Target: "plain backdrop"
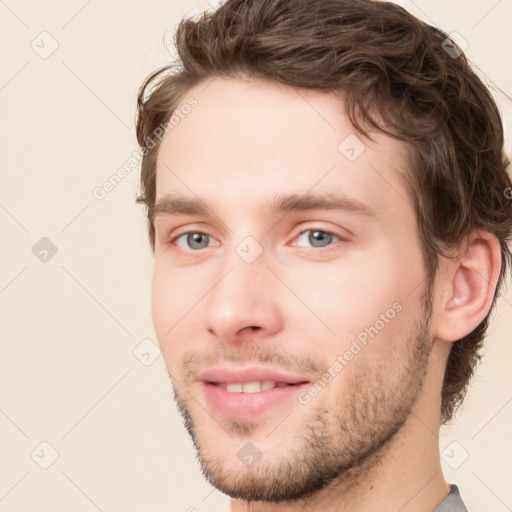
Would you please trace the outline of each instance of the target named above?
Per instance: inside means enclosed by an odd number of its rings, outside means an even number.
[[[195,458],[195,453],[173,403],[169,379],[157,348],[150,315],[150,284],[152,264],[142,207],[135,205],[140,167],[131,162],[127,176],[100,200],[92,193],[131,158],[137,149],[134,120],[137,89],[145,76],[171,58],[166,46],[180,17],[214,6],[202,1],[151,0],[124,2],[117,0],[30,1],[8,0],[0,2],[0,212],[1,246],[0,285],[0,511],[130,512],[135,511],[219,511],[228,500],[204,481]],[[470,510],[512,511],[512,411],[511,362],[512,295],[509,290],[501,300],[490,328],[483,360],[455,425],[441,431],[440,446],[446,480],[457,483]],[[468,55],[502,107],[504,113],[510,154],[512,117],[512,74],[510,65],[512,8],[511,0],[404,0],[400,4],[422,19],[465,38]]]

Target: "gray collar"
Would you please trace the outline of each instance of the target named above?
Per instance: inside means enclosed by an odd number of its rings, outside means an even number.
[[[433,512],[468,512],[466,507],[463,502],[458,489],[457,485],[451,483],[451,489],[448,495],[439,506],[435,508]]]

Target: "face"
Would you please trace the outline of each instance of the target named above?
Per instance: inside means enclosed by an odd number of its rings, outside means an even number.
[[[404,176],[403,145],[379,133],[371,141],[358,139],[338,100],[322,93],[258,81],[216,79],[191,89],[182,102],[194,100],[196,106],[166,134],[158,154],[155,262],[152,293],[152,312],[155,329],[172,380],[175,397],[197,449],[203,470],[212,483],[228,495],[247,500],[282,501],[312,494],[378,455],[409,418],[421,393],[431,348],[429,325],[431,309],[410,194]],[[277,487],[269,475],[280,475]]]

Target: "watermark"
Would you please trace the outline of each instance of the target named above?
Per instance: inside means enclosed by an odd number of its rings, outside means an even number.
[[[31,458],[43,469],[47,469],[56,461],[59,456],[58,452],[48,441],[42,441],[31,453]]]
[[[198,105],[197,99],[191,96],[184,105],[175,110],[168,122],[160,125],[153,131],[151,135],[145,138],[145,145],[132,152],[129,158],[101,185],[94,187],[92,191],[93,197],[101,202],[111,192],[135,169],[139,166],[146,154],[155,147],[165,134],[170,132],[175,127]]]
[[[261,246],[253,236],[247,236],[238,244],[235,250],[240,257],[247,263],[252,263],[262,254],[263,250]]]
[[[362,141],[354,134],[350,134],[339,144],[338,148],[339,152],[345,156],[350,162],[353,162],[365,151],[366,147]]]
[[[149,338],[145,338],[137,345],[133,351],[133,355],[145,366],[149,366],[153,364],[155,360],[159,358],[161,354],[159,347]]]
[[[42,237],[32,248],[32,252],[42,263],[46,263],[52,259],[58,251],[57,246],[47,237]]]
[[[47,59],[58,49],[59,45],[58,41],[49,33],[46,31],[42,31],[31,43],[31,47],[39,56],[41,58],[45,60]]]
[[[450,33],[448,37],[443,41],[441,45],[443,49],[450,57],[454,59],[458,58],[461,54],[465,52],[469,46],[469,44],[465,38],[458,32],[455,31]]]
[[[452,441],[441,453],[441,459],[451,468],[455,470],[461,467],[469,457],[469,454],[465,448],[461,444],[456,441]]]
[[[262,458],[263,454],[258,448],[257,446],[250,442],[247,442],[237,453],[238,458],[244,465],[248,467],[252,467]]]
[[[299,402],[303,405],[309,404],[313,398],[317,396],[354,358],[358,354],[366,347],[370,339],[375,338],[396,315],[402,311],[403,307],[401,303],[396,302],[384,313],[382,313],[372,326],[364,328],[351,342],[350,346],[342,355],[338,355],[335,362],[328,368],[326,372],[307,389],[300,392],[297,397]]]

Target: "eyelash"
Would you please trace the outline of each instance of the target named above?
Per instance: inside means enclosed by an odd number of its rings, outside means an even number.
[[[337,233],[316,227],[311,227],[307,229],[297,229],[293,235],[293,240],[304,234],[309,232],[320,231],[328,236],[331,235],[339,240],[334,240],[328,245],[324,247],[305,247],[294,245],[295,247],[299,247],[303,250],[317,254],[326,252],[332,249],[332,246],[337,242],[345,241],[343,237]],[[177,234],[169,239],[169,244],[177,246],[177,240],[185,235],[194,234],[200,234],[212,238],[214,237],[207,233],[199,230],[189,230]],[[196,253],[199,255],[202,251],[202,249],[183,249],[179,248],[189,253]],[[205,249],[212,246],[208,245]]]

